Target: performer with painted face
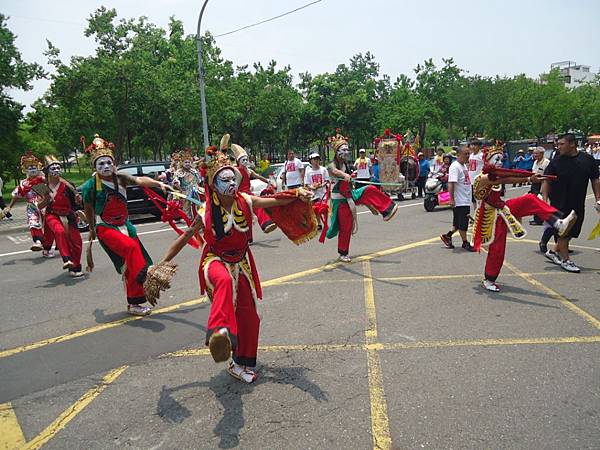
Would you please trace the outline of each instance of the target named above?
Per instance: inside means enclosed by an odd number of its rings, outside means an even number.
[[[357,233],[358,227],[356,205],[366,205],[374,215],[381,214],[384,221],[388,221],[396,214],[398,207],[389,197],[372,185],[368,185],[353,190],[351,183],[352,179],[352,165],[347,162],[350,155],[348,144],[348,138],[342,135],[337,128],[335,136],[331,137],[329,141],[335,154],[334,160],[328,167],[330,177],[338,179],[333,186],[331,194],[331,213],[326,236],[329,240],[338,235],[338,246],[339,260],[343,262],[351,262],[349,250],[351,235]]]
[[[17,187],[13,190],[11,202],[4,211],[5,214],[9,213],[14,204],[20,199],[24,199],[27,203],[26,212],[28,224],[33,242],[30,249],[33,251],[43,251],[43,212],[39,206],[42,201],[47,189],[45,183],[45,179],[41,170],[43,166],[41,161],[34,155],[30,149],[21,158],[20,162],[22,173],[28,175],[26,179],[21,181]]]
[[[178,181],[179,188],[183,194],[190,198],[198,200],[201,198],[200,193],[200,189],[202,182],[200,174],[194,167],[194,160],[191,148],[180,151],[178,156],[179,162],[178,170],[175,172],[175,176]],[[193,218],[197,213],[196,207],[194,203],[188,200],[183,200],[182,208],[188,217]]]
[[[316,219],[309,202],[312,194],[301,188],[274,194],[268,197],[257,197],[238,191],[242,177],[237,167],[231,165],[227,154],[213,146],[206,149],[206,157],[202,171],[205,178],[206,208],[204,224],[199,215],[190,229],[176,240],[168,250],[161,264],[170,262],[197,231],[202,230],[206,244],[202,254],[199,273],[201,292],[207,294],[212,303],[208,319],[206,341],[215,362],[223,362],[232,357],[228,367],[229,374],[245,383],[252,383],[257,376],[255,371],[260,320],[256,310],[255,300],[263,298],[258,274],[249,244],[253,209],[257,207],[268,209],[272,219],[291,240],[297,244],[316,236]],[[240,154],[243,149],[233,143],[233,154]],[[222,141],[221,150],[227,150],[228,135]]]
[[[497,292],[501,290],[495,282],[499,274],[504,261],[507,233],[509,229],[514,238],[521,239],[526,236],[526,231],[518,220],[522,217],[536,215],[554,227],[561,236],[566,235],[575,223],[577,216],[573,210],[564,220],[558,217],[558,210],[539,199],[535,194],[527,194],[506,200],[502,200],[502,185],[528,182],[539,183],[548,177],[523,170],[502,169],[503,146],[500,142],[493,146],[484,150],[484,167],[481,173],[476,177],[473,185],[475,198],[478,202],[473,229],[473,247],[477,251],[483,246],[489,246],[484,275],[483,286],[490,291]]]
[[[134,177],[122,172],[117,172],[113,153],[114,145],[96,135],[92,143],[86,150],[90,153],[92,165],[95,169],[93,176],[82,185],[83,198],[87,220],[90,228],[89,236],[90,244],[96,237],[112,261],[118,273],[123,274],[128,306],[127,311],[133,315],[148,315],[151,311],[150,307],[144,305],[147,301],[144,289],[144,282],[152,261],[140,241],[135,228],[128,218],[127,205],[127,185],[136,185],[147,187],[157,187],[165,191],[171,187],[148,177]],[[88,266],[94,267],[89,259],[90,253],[88,248]]]
[[[241,175],[241,180],[239,188],[240,193],[241,192],[252,196],[251,185],[251,179],[258,179],[269,185],[269,180],[266,178],[258,174],[250,168],[250,162],[246,151],[240,145],[234,145],[232,148],[233,155],[237,163],[236,167]],[[273,221],[263,209],[254,207],[253,212],[257,219],[260,226],[264,233],[269,233],[276,229],[277,227]],[[229,135],[225,135],[227,142],[221,143],[227,147]]]
[[[62,178],[62,165],[53,155],[47,155],[45,159],[45,171],[48,188],[48,192],[44,199],[45,210],[44,237],[44,250],[49,252],[52,240],[56,240],[57,246],[63,261],[63,269],[69,271],[69,276],[78,277],[84,276],[81,265],[82,241],[77,225],[76,212],[81,201],[81,197],[72,184]]]

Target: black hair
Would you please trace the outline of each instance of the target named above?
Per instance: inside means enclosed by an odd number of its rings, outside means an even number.
[[[574,134],[572,133],[566,133],[560,136],[559,135],[559,139],[564,139],[567,143],[572,144],[576,144],[577,140]]]

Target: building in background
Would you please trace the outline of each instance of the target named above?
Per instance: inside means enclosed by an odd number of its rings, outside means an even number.
[[[573,61],[564,61],[551,64],[551,69],[559,69],[560,72],[564,79],[565,85],[570,88],[574,88],[584,83],[593,81],[598,74],[592,72],[590,66],[584,65],[579,65]]]

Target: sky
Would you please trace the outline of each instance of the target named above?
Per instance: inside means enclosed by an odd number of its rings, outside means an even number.
[[[216,39],[224,57],[239,65],[276,60],[280,66],[290,65],[294,74],[330,72],[357,53],[371,51],[380,65],[380,71],[394,79],[401,73],[411,76],[416,65],[431,57],[440,66],[443,58],[452,57],[458,66],[472,74],[510,76],[522,73],[535,77],[548,70],[551,63],[567,60],[590,66],[594,73],[600,72],[600,47],[597,20],[600,16],[600,0],[415,0],[323,0],[314,5],[272,22]],[[130,18],[144,16],[157,25],[166,29],[170,15],[183,21],[186,34],[195,34],[202,0],[82,0],[77,2],[62,0],[2,0],[0,12],[9,16],[8,27],[17,36],[16,44],[26,62],[37,62],[49,70],[44,55],[47,39],[60,49],[63,63],[73,57],[94,54],[95,42],[83,34],[89,15],[99,7],[115,8],[119,17]],[[202,23],[202,30],[210,30],[215,36],[303,6],[312,0],[209,0]],[[50,80],[38,80],[31,91],[10,91],[14,99],[28,106],[50,86]]]

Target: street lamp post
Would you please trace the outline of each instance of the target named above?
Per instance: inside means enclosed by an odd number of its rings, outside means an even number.
[[[205,88],[205,75],[202,58],[201,28],[201,22],[204,11],[209,0],[205,0],[201,9],[198,20],[196,40],[197,41],[198,61],[199,78],[200,98],[202,118],[203,134],[204,148],[209,146],[208,126],[206,109]]]

